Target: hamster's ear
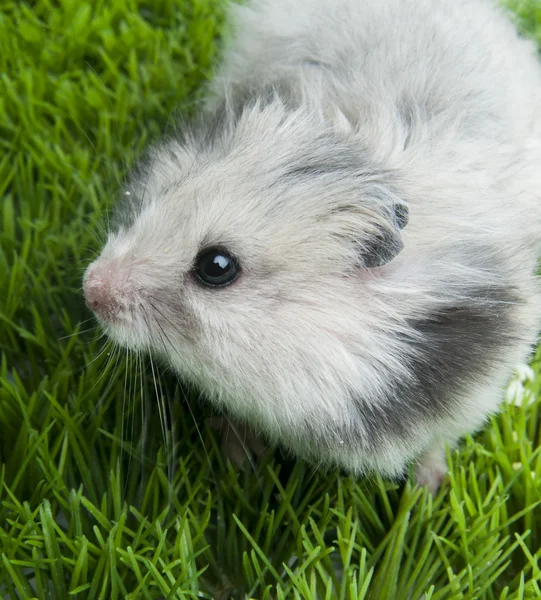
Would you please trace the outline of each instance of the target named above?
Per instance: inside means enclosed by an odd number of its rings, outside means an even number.
[[[392,208],[388,211],[388,215],[384,222],[374,224],[374,233],[365,240],[359,250],[359,257],[362,264],[365,268],[369,268],[380,267],[388,263],[396,257],[402,250],[404,246],[401,235],[401,230],[407,225],[409,217],[409,212],[407,206],[403,204],[393,204]]]

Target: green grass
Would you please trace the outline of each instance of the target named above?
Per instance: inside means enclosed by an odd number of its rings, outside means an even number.
[[[164,390],[174,415],[177,460],[173,469],[163,444],[154,391],[141,378],[145,362],[127,364],[124,355],[104,351],[79,293],[82,271],[100,245],[95,238],[127,168],[145,146],[165,130],[175,108],[190,112],[217,56],[218,37],[223,28],[223,0],[40,0],[29,2],[0,0],[0,354],[0,598],[21,598],[315,598],[416,600],[468,598],[509,599],[541,598],[541,430],[541,352],[534,363],[537,378],[526,385],[538,400],[522,406],[508,405],[486,430],[449,457],[451,477],[436,500],[422,490],[375,480],[356,482],[345,477],[315,473],[305,465],[267,456],[256,471],[236,472],[224,464],[215,437],[204,422],[209,412],[192,398],[193,418],[178,388],[165,382]],[[515,2],[521,28],[541,40],[541,2]]]

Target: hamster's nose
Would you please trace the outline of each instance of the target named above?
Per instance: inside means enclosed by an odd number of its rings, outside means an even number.
[[[112,291],[108,281],[94,275],[91,271],[85,278],[83,284],[83,288],[86,305],[100,317],[106,320],[114,315],[117,311],[118,307],[118,303]]]

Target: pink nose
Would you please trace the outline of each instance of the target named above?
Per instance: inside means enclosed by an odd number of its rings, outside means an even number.
[[[100,278],[97,278],[90,272],[85,279],[83,286],[85,301],[87,306],[91,309],[99,316],[103,318],[109,318],[114,315],[118,308],[118,303],[112,293],[109,283]]]

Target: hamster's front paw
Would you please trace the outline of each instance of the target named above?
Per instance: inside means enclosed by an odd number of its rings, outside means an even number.
[[[432,495],[436,495],[448,471],[445,449],[440,446],[437,446],[424,453],[415,465],[415,482],[420,486],[426,486]]]
[[[241,469],[251,462],[253,457],[257,458],[261,457],[266,448],[265,442],[255,434],[251,428],[245,424],[233,421],[232,419],[224,416],[217,416],[208,421],[209,426],[214,430],[220,432],[222,453],[224,459],[229,460],[234,467]]]

